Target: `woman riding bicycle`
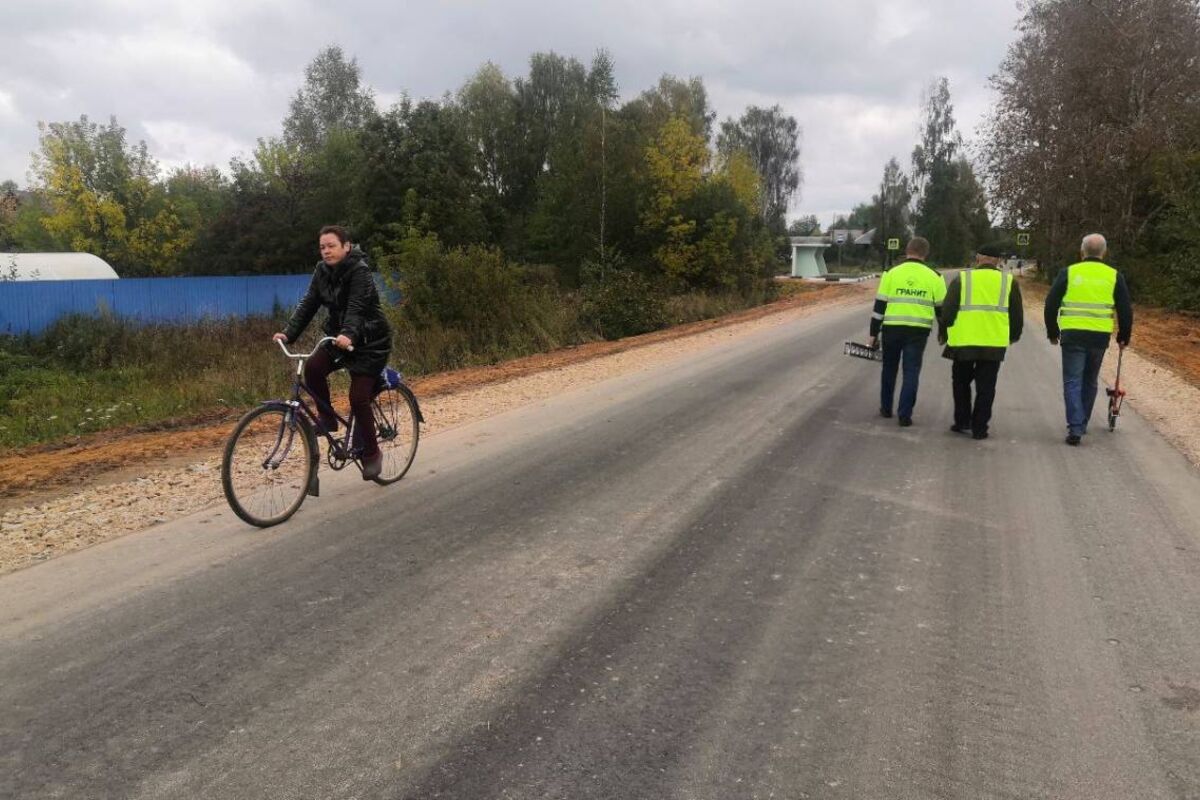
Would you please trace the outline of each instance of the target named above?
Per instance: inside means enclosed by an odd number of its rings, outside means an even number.
[[[319,230],[320,258],[306,293],[291,316],[285,331],[274,334],[274,339],[289,343],[298,339],[321,306],[329,313],[322,327],[326,335],[337,337],[334,342],[325,344],[305,363],[304,381],[323,405],[318,410],[321,423],[331,432],[337,429],[337,418],[332,414],[328,375],[344,366],[351,376],[349,400],[354,423],[356,444],[360,446],[364,480],[371,480],[380,474],[383,459],[377,441],[371,405],[376,380],[387,362],[391,346],[391,331],[383,313],[378,292],[364,253],[350,242],[348,232],[342,226],[328,225]]]

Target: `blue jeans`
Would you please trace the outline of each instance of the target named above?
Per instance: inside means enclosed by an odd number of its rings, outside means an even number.
[[[1068,434],[1081,436],[1087,433],[1087,428],[1093,409],[1098,390],[1098,377],[1107,348],[1091,348],[1062,344],[1062,360],[1063,388]]]
[[[890,334],[886,326],[882,333],[882,365],[880,410],[891,414],[893,407],[897,374],[902,366],[903,376],[897,413],[899,418],[911,418],[915,406],[924,351],[928,340],[928,335],[902,335]]]

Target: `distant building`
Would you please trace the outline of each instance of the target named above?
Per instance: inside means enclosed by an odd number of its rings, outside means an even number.
[[[832,245],[845,244],[845,245],[860,244],[859,239],[869,232],[862,229],[853,229],[840,228],[829,230],[826,235]]]
[[[115,279],[119,277],[113,268],[106,262],[97,256],[87,253],[0,253],[0,280],[34,281],[102,279]]]

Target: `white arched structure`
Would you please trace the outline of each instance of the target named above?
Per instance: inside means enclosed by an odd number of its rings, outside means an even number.
[[[113,268],[106,262],[97,256],[87,253],[0,253],[0,280],[32,281],[102,279],[115,279],[119,277]]]

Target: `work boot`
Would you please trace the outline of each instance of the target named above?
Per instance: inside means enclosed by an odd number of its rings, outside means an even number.
[[[964,434],[970,433],[969,427],[964,426],[960,426],[957,424],[952,424],[950,427],[950,431],[955,433]]]
[[[1076,434],[1069,434],[1065,440],[1066,444],[1073,446],[1078,446],[1081,442],[1081,436]]]
[[[892,411],[880,408],[879,415],[884,418],[892,418],[893,414]]]
[[[900,417],[898,421],[900,427],[909,427],[913,425],[913,421],[911,417]]]
[[[362,474],[364,480],[372,480],[378,477],[381,473],[383,462],[383,456],[382,451],[378,450],[372,455],[362,457]]]
[[[971,433],[974,440],[983,440],[989,438],[989,433],[986,431],[976,431]]]

